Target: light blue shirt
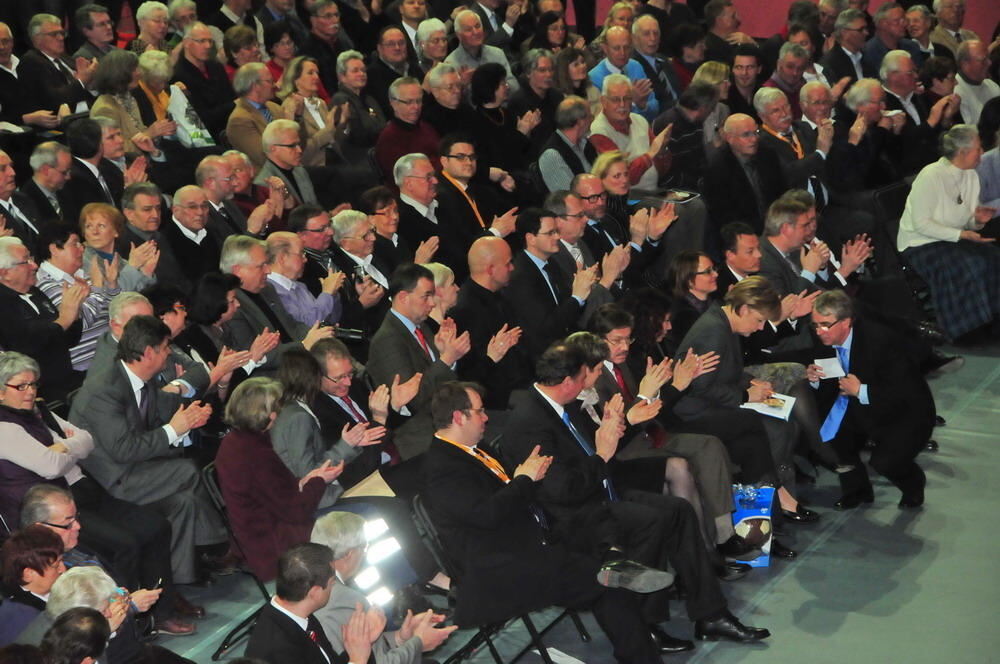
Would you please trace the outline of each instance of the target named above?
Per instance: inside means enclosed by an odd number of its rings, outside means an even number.
[[[860,403],[864,405],[870,405],[867,384],[862,384],[857,397]],[[844,342],[841,346],[834,346],[834,348],[843,348],[846,352],[847,357],[850,357],[850,353],[853,341],[853,326]],[[849,367],[845,367],[845,372],[850,374]]]
[[[635,59],[630,59],[624,68],[620,70],[612,64],[605,58],[589,71],[589,77],[598,90],[602,90],[604,78],[613,73],[621,73],[627,76],[633,84],[637,81],[647,77],[640,64]],[[641,115],[651,122],[659,115],[659,103],[652,91],[648,94],[646,108],[642,109],[633,103],[632,111]]]

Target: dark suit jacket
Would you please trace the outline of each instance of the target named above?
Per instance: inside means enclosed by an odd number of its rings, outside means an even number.
[[[715,303],[699,318],[680,342],[677,352],[677,357],[683,357],[689,348],[694,348],[696,353],[702,354],[712,351],[719,353],[720,360],[716,370],[695,379],[675,407],[675,412],[684,419],[694,419],[709,409],[722,407],[735,408],[744,402],[746,388],[749,384],[749,376],[745,375],[740,343],[720,306]]]
[[[523,250],[514,257],[514,270],[509,284],[501,291],[513,315],[514,324],[521,327],[523,332],[519,345],[524,346],[531,362],[535,361],[553,341],[563,338],[575,329],[583,308],[571,295],[572,278],[560,270],[558,274],[558,285],[561,295],[558,304],[553,300],[549,287],[541,272]]]
[[[785,192],[787,188],[783,178],[778,157],[768,148],[761,146],[753,158],[763,200],[763,210],[759,210],[750,180],[737,158],[728,147],[724,146],[716,152],[710,160],[704,179],[703,191],[712,223],[718,228],[732,222],[743,222],[749,224],[758,233],[763,231],[764,215],[768,206]]]
[[[330,247],[330,252],[334,268],[345,273],[347,278],[340,291],[343,308],[341,319],[341,326],[364,330],[369,339],[382,323],[392,304],[386,295],[375,305],[366,310],[360,303],[355,284],[355,279],[357,264],[335,244]],[[387,279],[391,278],[393,268],[388,264],[383,262],[378,255],[373,255],[372,265],[381,272]]]
[[[64,74],[47,57],[37,50],[33,49],[21,56],[17,71],[19,80],[31,83],[21,87],[27,96],[26,107],[28,111],[45,110],[56,112],[61,104],[67,104],[71,112],[75,112],[76,105],[82,101],[90,105],[94,99],[90,92],[77,80]],[[75,66],[66,58],[61,58],[70,71],[75,71]]]
[[[850,58],[839,44],[835,44],[830,50],[823,55],[821,62],[827,80],[833,83],[845,77],[849,78],[852,84],[858,80],[855,70]],[[866,78],[878,78],[878,74],[863,57],[861,63],[862,72]]]
[[[407,407],[414,416],[397,430],[394,441],[401,456],[405,460],[424,452],[433,431],[430,414],[430,401],[438,384],[457,378],[455,372],[440,359],[440,352],[435,346],[434,335],[426,321],[420,326],[427,344],[433,352],[435,358],[433,362],[416,339],[395,314],[389,311],[371,341],[367,371],[376,385],[391,385],[397,373],[401,382],[408,380],[417,372],[423,373],[418,393]]]
[[[106,182],[111,195],[110,201],[94,173],[75,157],[71,169],[71,178],[65,185],[63,191],[69,203],[63,210],[63,219],[75,221],[79,219],[79,213],[86,204],[92,202],[106,202],[120,209],[122,196],[124,189],[124,177],[121,171],[108,160],[103,160],[98,164],[98,169]]]
[[[636,53],[633,58],[642,68],[646,77],[650,80],[654,94],[659,103],[659,108],[662,113],[674,105],[682,91],[681,86],[675,71],[666,58],[659,55],[654,56],[655,66],[650,64],[645,57]],[[660,78],[659,72],[663,72],[670,85],[672,92]]]
[[[760,236],[761,263],[758,275],[766,277],[770,283],[778,292],[781,297],[793,293],[798,293],[804,290],[812,292],[818,289],[815,284],[801,276],[781,253],[770,241],[766,236]]]
[[[367,84],[361,97],[370,96],[376,100],[388,118],[394,117],[388,94],[389,85],[402,75],[391,68],[375,53],[368,59],[367,72],[368,77]]]
[[[49,200],[33,179],[29,179],[18,189],[19,193],[31,201],[34,207],[35,214],[34,219],[40,224],[39,228],[64,221],[63,216],[56,212]],[[62,212],[67,211],[70,202],[67,194],[60,190],[55,195]],[[77,219],[65,218],[75,225]],[[20,205],[17,198],[14,203]]]
[[[40,263],[38,248],[38,234],[22,221],[12,215],[7,215],[0,207],[0,218],[4,221],[5,227],[11,229],[15,237],[19,238],[36,259]],[[37,208],[33,200],[27,195],[19,191],[14,191],[10,199],[17,207],[40,232],[44,228]]]
[[[311,32],[301,48],[301,53],[317,60],[320,78],[326,90],[331,93],[337,89],[338,83],[336,65],[337,58],[341,51],[339,44],[331,46]]]
[[[457,250],[458,242],[450,242],[446,234],[444,215],[439,207],[435,213],[438,223],[436,224],[425,217],[407,202],[400,200],[398,204],[400,219],[398,234],[414,249],[422,242],[433,236],[438,236],[440,240],[439,250],[435,255],[435,261],[443,263],[452,267],[467,264],[467,255]]]
[[[223,337],[227,347],[237,350],[248,350],[256,337],[267,327],[274,333],[274,326],[262,310],[250,298],[243,290],[239,289],[236,293],[241,306],[231,320],[225,325]],[[291,318],[281,303],[271,284],[266,283],[260,295],[273,312],[290,339],[282,343],[266,355],[267,361],[263,369],[267,373],[275,372],[281,354],[291,347],[301,347],[301,340],[305,337],[308,327]]]
[[[907,175],[911,175],[916,173],[925,166],[937,160],[938,156],[938,142],[941,131],[941,124],[933,128],[926,123],[930,112],[930,105],[924,95],[914,93],[910,99],[916,109],[921,121],[920,125],[915,124],[910,116],[906,115],[906,122],[900,135],[901,140],[897,146],[899,150],[898,157],[900,161],[900,173]],[[904,110],[901,100],[896,95],[887,91],[885,97],[886,110]]]
[[[225,128],[228,118],[234,107],[235,94],[222,64],[213,60],[206,63],[207,78],[182,54],[175,67],[172,82],[183,82],[187,88],[189,101],[210,132],[218,140]]]
[[[415,248],[410,246],[409,242],[397,233],[397,242],[395,245],[391,240],[380,235],[376,237],[373,253],[375,259],[387,266],[391,273],[400,265],[406,263],[413,262]]]
[[[80,383],[82,376],[73,370],[68,349],[79,343],[82,332],[82,320],[78,318],[66,331],[54,321],[58,318],[58,310],[39,288],[33,286],[29,293],[39,309],[38,313],[14,291],[0,284],[0,319],[4,322],[0,327],[0,345],[4,350],[17,351],[29,356],[39,363],[41,374],[40,395],[47,399],[62,398]]]
[[[802,123],[794,123],[792,130],[798,138],[804,154],[803,158],[798,158],[792,145],[765,130],[760,130],[760,146],[765,147],[776,155],[780,163],[784,181],[787,187],[792,188],[805,189],[810,177],[816,177],[822,181],[825,177],[826,171],[826,161],[822,155],[815,150],[815,134],[811,132],[809,138],[803,135],[802,127],[809,128]],[[808,150],[810,142],[813,149]]]
[[[206,235],[199,244],[186,237],[172,218],[162,220],[160,235],[169,246],[174,256],[183,258],[177,262],[180,269],[190,284],[195,284],[205,273],[218,271],[221,246],[215,236],[206,230]]]
[[[900,137],[878,126],[871,126],[857,146],[851,145],[848,140],[849,130],[857,116],[844,107],[838,110],[834,132],[834,139],[828,158],[827,168],[831,188],[836,193],[847,193],[875,189],[897,182],[900,178],[897,160],[900,153]]]
[[[231,200],[223,200],[222,205],[229,215],[229,220],[212,205],[209,210],[209,220],[206,227],[209,233],[221,247],[227,237],[234,234],[247,234],[247,220],[241,209]]]
[[[309,630],[316,633],[317,642],[313,642],[305,632],[287,616],[268,604],[259,613],[252,633],[246,649],[246,656],[263,660],[269,664],[287,664],[293,662],[297,664],[328,664],[320,648],[326,651],[330,664],[347,664],[348,660],[346,653],[335,653],[315,616],[309,616]]]
[[[455,273],[456,283],[463,283],[468,274],[468,262],[457,258],[467,256],[469,248],[476,239],[491,234],[478,221],[472,208],[460,190],[446,176],[439,176],[438,181],[437,194],[438,206],[436,215],[442,227],[439,253],[453,262],[447,263]],[[474,181],[469,184],[467,192],[476,204],[483,222],[488,228],[492,222],[493,216],[499,212],[489,194],[480,184]]]
[[[36,109],[28,108],[28,101],[21,85],[21,79],[15,77],[6,71],[0,70],[0,121],[5,121],[19,126],[23,124],[23,115]]]

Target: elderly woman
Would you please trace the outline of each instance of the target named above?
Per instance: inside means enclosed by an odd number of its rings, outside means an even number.
[[[264,46],[265,52],[268,57],[265,63],[272,74],[275,81],[280,81],[285,69],[297,53],[298,49],[293,30],[287,20],[283,19],[269,24],[264,31]],[[321,94],[326,100],[330,97],[324,89]]]
[[[231,83],[235,73],[242,65],[252,62],[261,62],[262,60],[255,29],[240,23],[231,27],[224,32],[223,47],[225,58],[225,69]]]
[[[337,145],[345,141],[348,124],[349,103],[345,101],[338,106],[329,106],[318,93],[322,85],[319,74],[318,62],[314,58],[307,56],[299,56],[292,60],[286,68],[277,95],[282,102],[294,94],[300,96],[303,101],[301,114],[296,119],[302,124],[307,138],[302,157],[302,166],[324,166],[327,162],[327,150],[339,151]]]
[[[187,28],[198,21],[197,6],[195,0],[171,0],[168,6],[169,27],[166,39],[168,47],[172,49],[180,43]],[[209,26],[217,49],[222,47],[222,36],[217,27]]]
[[[586,53],[579,48],[572,47],[561,50],[555,57],[555,88],[567,96],[578,96],[588,101],[592,115],[596,116],[601,111],[600,90],[594,85],[589,76],[589,70]]]
[[[167,52],[171,49],[167,42],[167,36],[170,26],[168,7],[160,1],[148,0],[140,5],[136,13],[135,17],[139,30],[138,36],[128,43],[127,49],[139,54],[151,49]]]
[[[341,150],[348,163],[359,164],[368,164],[368,150],[374,145],[379,134],[386,125],[386,117],[383,110],[375,99],[364,92],[368,80],[364,59],[360,51],[348,50],[340,54],[337,59],[337,72],[339,88],[330,101],[334,107],[338,107],[346,103],[350,106],[347,116],[347,138],[340,144]]]
[[[87,278],[93,280],[91,272],[96,265],[106,280],[109,266],[113,263],[117,269],[119,287],[124,291],[138,291],[155,282],[155,271],[160,254],[155,242],[151,240],[131,249],[128,260],[124,259],[117,251],[116,241],[124,229],[125,220],[122,214],[117,208],[105,203],[88,203],[81,211],[79,225],[85,244],[82,269]]]
[[[160,152],[154,143],[161,137],[176,133],[176,124],[168,119],[158,120],[147,126],[142,117],[136,99],[131,92],[138,87],[140,76],[137,55],[129,51],[117,50],[106,55],[100,62],[90,85],[100,94],[91,108],[91,117],[103,116],[114,120],[122,130],[126,154],[134,157],[149,152],[155,156]]]
[[[448,54],[447,26],[440,20],[435,18],[428,18],[419,24],[417,30],[416,48],[418,60],[422,71],[425,75],[436,65],[442,63]]]
[[[459,288],[455,281],[454,271],[448,266],[441,263],[429,263],[424,266],[430,270],[434,277],[435,292],[433,298],[434,305],[429,315],[428,321],[431,325],[435,334],[447,316],[448,311],[457,303]]]
[[[35,524],[12,533],[0,549],[0,561],[2,561],[2,582],[4,597],[33,608],[40,612],[44,610],[53,584],[66,570],[63,560],[64,545],[62,539],[47,526]]]
[[[978,232],[995,215],[996,209],[980,205],[980,184],[975,169],[980,163],[982,151],[978,130],[974,125],[958,124],[947,131],[941,138],[942,158],[923,168],[914,181],[903,212],[897,237],[897,248],[930,287],[940,329],[953,340],[989,324],[1000,315],[1000,251]]]
[[[93,450],[93,440],[89,433],[74,428],[70,423],[49,411],[42,400],[36,401],[40,371],[37,363],[28,356],[14,352],[0,353],[0,440],[4,441],[0,449],[0,515],[9,528],[14,528],[20,521],[20,508],[25,492],[35,484],[46,481],[63,486],[69,486],[84,477],[77,463]]]
[[[169,83],[172,74],[172,70],[168,55],[162,51],[150,50],[140,55],[138,62],[139,78],[138,85],[131,89],[131,93],[138,107],[140,117],[143,124],[148,126],[158,121],[170,121],[167,112],[170,98]]]
[[[235,538],[246,556],[247,563],[258,577],[266,581],[275,578],[278,558],[290,545],[304,541],[312,528],[315,513],[329,486],[343,470],[343,463],[334,466],[328,458],[299,477],[292,473],[275,451],[270,432],[281,408],[283,388],[275,379],[257,377],[246,380],[235,389],[225,408],[225,420],[232,429],[223,439],[215,460],[218,478]]]

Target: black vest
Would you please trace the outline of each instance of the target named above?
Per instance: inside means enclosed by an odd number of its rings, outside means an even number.
[[[559,132],[554,132],[542,149],[542,153],[549,149],[554,149],[560,154],[566,164],[575,176],[583,173],[587,170],[579,158]],[[592,166],[598,155],[597,151],[593,146],[589,140],[585,144],[584,153]]]

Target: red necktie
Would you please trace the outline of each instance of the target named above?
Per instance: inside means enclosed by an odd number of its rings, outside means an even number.
[[[359,407],[357,407],[352,399],[348,396],[343,398],[342,401],[354,418],[356,422],[361,423],[369,422]],[[390,458],[389,465],[397,465],[401,460],[401,456],[393,441],[389,440],[383,443],[383,449]]]
[[[619,387],[626,405],[626,406],[630,405],[634,398],[627,386],[622,371],[616,364],[613,368],[613,372],[617,383]]]
[[[345,397],[342,401],[344,402],[351,414],[354,418],[356,422],[368,422],[368,419],[364,415],[355,405],[353,401],[350,397]]]
[[[429,358],[433,359],[433,358],[425,337],[422,331],[419,327],[416,327],[414,331],[416,337],[422,348]]]

